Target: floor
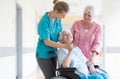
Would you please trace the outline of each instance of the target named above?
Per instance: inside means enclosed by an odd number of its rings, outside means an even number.
[[[22,65],[23,69],[22,71],[23,73],[23,79],[44,79],[44,77],[41,71],[38,66],[35,58],[35,54],[33,53],[25,53],[27,54],[23,54],[23,67]],[[3,74],[1,75],[0,76],[0,78],[3,79],[16,79],[16,60],[15,56],[10,56],[6,57],[0,57],[0,74]]]
[[[44,77],[41,71],[38,66],[35,58],[34,53],[27,53],[23,55],[23,79],[44,79]],[[3,79],[15,79],[16,73],[16,63],[15,65],[16,60],[15,56],[9,56],[7,57],[1,57],[0,60],[0,75],[1,73],[0,78]],[[106,53],[105,56],[106,56],[105,60],[106,64],[105,65],[105,69],[108,73],[110,77],[110,79],[120,79],[119,72],[120,74],[120,68],[119,70],[120,64],[118,63],[119,61],[117,60],[120,60],[120,54],[118,53],[113,53],[115,54],[111,53]]]

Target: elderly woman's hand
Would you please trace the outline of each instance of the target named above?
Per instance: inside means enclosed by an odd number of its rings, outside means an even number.
[[[95,74],[98,73],[94,66],[94,64],[92,60],[89,60],[87,63],[89,69],[91,74]]]
[[[89,69],[91,74],[96,74],[97,72],[97,71],[94,66],[94,64],[90,65],[89,64]]]

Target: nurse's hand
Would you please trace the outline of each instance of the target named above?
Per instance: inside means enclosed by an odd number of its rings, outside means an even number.
[[[71,44],[66,44],[65,47],[66,49],[71,50],[72,50],[74,46],[72,42]]]

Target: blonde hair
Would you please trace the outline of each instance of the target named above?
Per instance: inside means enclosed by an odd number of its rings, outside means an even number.
[[[88,13],[89,11],[91,15],[94,16],[95,10],[93,6],[89,5],[87,6],[86,6],[84,10],[84,14]]]
[[[63,11],[68,12],[69,10],[69,6],[66,2],[62,1],[54,0],[53,2],[54,6],[53,10],[56,10],[61,13]]]

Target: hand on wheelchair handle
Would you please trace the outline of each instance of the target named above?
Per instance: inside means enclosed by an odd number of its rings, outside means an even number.
[[[89,69],[91,74],[95,74],[98,73],[93,64],[89,66]]]

